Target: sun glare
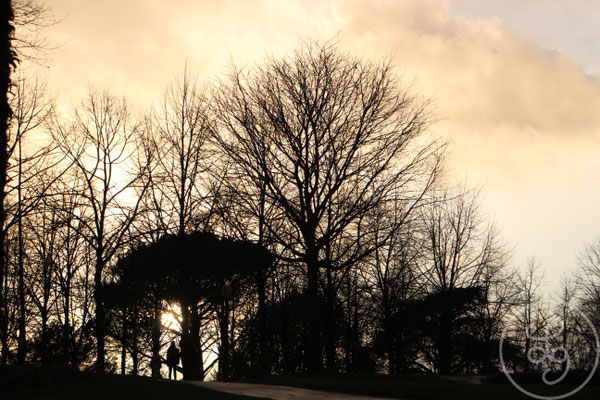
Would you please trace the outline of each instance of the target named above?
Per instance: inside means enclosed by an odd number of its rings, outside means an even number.
[[[181,309],[178,305],[166,303],[164,309],[166,310],[161,316],[161,323],[163,327],[174,330],[180,330],[181,324],[180,322],[181,318]]]

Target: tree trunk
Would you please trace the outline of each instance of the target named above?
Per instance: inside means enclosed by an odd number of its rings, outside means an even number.
[[[22,230],[22,192],[21,188],[22,176],[22,154],[21,141],[19,137],[18,144],[18,188],[17,186],[18,198],[17,224],[18,230],[18,295],[19,301],[18,336],[17,363],[21,365],[25,364],[26,352],[26,315],[25,292],[24,265],[23,233]],[[43,279],[46,279],[46,271],[44,271]],[[44,270],[46,267],[44,264]]]
[[[200,338],[200,328],[201,322],[197,304],[191,307],[190,317],[190,341],[197,359],[193,373],[193,380],[204,380],[204,368],[203,363],[202,348]]]
[[[386,294],[384,293],[382,298],[384,314],[384,332],[386,343],[386,349],[388,357],[388,374],[395,374],[397,371],[396,366],[395,349],[393,337],[394,333],[393,333],[391,312],[390,310],[389,301]]]
[[[318,255],[312,239],[310,236],[306,242],[307,246],[306,258],[307,270],[307,294],[308,298],[307,307],[307,323],[308,327],[306,348],[304,356],[305,360],[305,369],[310,372],[314,372],[322,370],[322,350],[320,336],[321,314],[318,289],[319,272],[318,265]]]
[[[266,278],[263,272],[259,270],[257,277],[257,283],[258,305],[257,315],[259,326],[259,347],[260,351],[259,358],[259,366],[258,370],[259,374],[268,374],[272,368],[270,364],[271,360],[267,339],[268,335],[267,318],[265,307],[266,299]]]
[[[446,307],[442,311],[440,325],[440,331],[438,334],[438,374],[451,374],[452,358],[452,324],[451,312]]]
[[[291,329],[290,316],[291,315],[288,304],[284,303],[284,306],[281,310],[279,316],[281,323],[282,330],[281,335],[282,359],[283,372],[289,374],[295,372],[294,358],[293,349],[290,330]]]
[[[566,304],[563,304],[563,324],[562,343],[563,349],[567,349],[568,340],[567,331],[567,321],[568,315],[567,311],[568,307]],[[566,357],[565,358],[565,362],[564,360],[561,364],[561,371],[566,371],[568,367],[568,365]],[[559,357],[565,356],[567,355],[559,355]],[[565,299],[566,302],[569,299]]]
[[[42,327],[41,338],[41,351],[40,349],[41,357],[41,365],[47,365],[49,360],[48,359],[48,336],[47,332],[48,318],[48,312],[45,306],[42,312],[42,324],[41,329]]]
[[[63,291],[64,298],[63,313],[64,320],[63,325],[61,343],[63,353],[65,356],[65,361],[68,362],[70,361],[68,356],[71,350],[70,345],[71,340],[70,323],[70,293],[71,289],[70,280],[70,271],[67,271],[67,277],[65,287],[60,289]]]
[[[18,267],[18,292],[19,306],[18,329],[17,363],[21,365],[25,364],[26,352],[26,312],[25,289],[24,269],[21,226],[20,215],[19,216],[18,229],[19,233],[18,244],[19,242]]]
[[[153,357],[160,355],[160,350],[161,320],[161,304],[159,299],[154,306],[154,311],[152,329],[152,353]]]
[[[131,374],[137,377],[139,366],[139,351],[138,347],[139,325],[138,312],[139,312],[138,308],[134,306],[133,313],[133,319],[132,317],[133,326],[131,340],[131,346],[132,350],[131,354],[132,360],[132,369]]]
[[[229,331],[229,311],[227,298],[223,302],[222,308],[219,317],[220,336],[219,357],[219,380],[223,381],[231,378],[230,373],[230,354]]]
[[[41,326],[42,330],[41,335],[41,347],[40,351],[41,357],[41,364],[45,365],[49,363],[48,354],[48,323],[50,311],[50,301],[52,282],[50,262],[46,260],[43,260],[43,273],[42,271],[43,279],[43,297],[41,310]]]
[[[525,312],[526,324],[524,328],[525,334],[526,332],[525,339],[525,356],[522,361],[523,361],[523,371],[528,372],[530,368],[530,364],[528,361],[527,354],[528,356],[531,345],[530,337],[533,332],[529,331],[532,327],[531,308],[532,303],[529,296],[527,302],[527,307]]]
[[[11,83],[11,71],[17,60],[11,42],[14,31],[14,27],[12,23],[14,17],[12,5],[12,1],[8,0],[2,2],[0,14],[3,18],[0,22],[0,331],[0,337],[2,344],[2,364],[6,364],[9,350],[7,346],[7,319],[4,295],[3,291],[6,271],[6,255],[5,251],[6,235],[5,226],[6,216],[5,205],[8,159],[8,137],[9,123],[12,112],[8,99]]]
[[[256,274],[257,282],[258,308],[257,315],[259,327],[258,331],[259,337],[259,364],[257,372],[261,375],[268,375],[271,371],[273,357],[268,342],[268,332],[266,306],[266,285],[268,277],[261,269]],[[264,247],[266,221],[265,216],[265,202],[266,204],[265,182],[261,181],[259,188],[259,194],[258,229],[258,245]]]
[[[181,360],[183,368],[183,380],[194,380],[196,373],[196,355],[192,339],[190,336],[190,308],[188,302],[181,300],[180,305],[182,315],[181,334]]]
[[[105,312],[103,302],[103,296],[102,273],[103,267],[100,262],[97,262],[94,277],[94,298],[96,307],[95,312],[96,321],[95,322],[95,334],[97,342],[96,372],[102,376],[105,372]]]
[[[306,369],[311,372],[320,371],[322,368],[322,360],[320,334],[320,303],[318,300],[318,270],[317,266],[313,264],[308,266],[308,321],[308,332],[305,359],[306,365]]]
[[[485,336],[485,345],[484,362],[483,360],[484,368],[484,373],[488,373],[492,372],[492,345],[493,345],[492,341],[491,332],[490,333],[488,329],[486,329]]]
[[[326,342],[325,346],[326,358],[326,366],[328,371],[337,371],[336,352],[336,340],[335,311],[336,303],[335,294],[332,281],[331,270],[327,268],[327,303],[326,326]]]
[[[43,300],[41,313],[42,319],[41,347],[41,362],[43,366],[49,363],[48,346],[48,326],[49,316],[51,313],[51,294],[53,282],[53,275],[52,262],[45,259],[43,261]]]
[[[127,347],[127,339],[128,339],[127,335],[128,331],[127,320],[127,307],[125,302],[122,308],[122,322],[121,345],[121,375],[126,375]]]

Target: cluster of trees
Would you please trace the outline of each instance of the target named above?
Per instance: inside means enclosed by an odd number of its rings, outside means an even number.
[[[479,207],[478,193],[465,187],[450,188],[440,181],[445,146],[428,133],[428,104],[402,88],[390,63],[358,59],[339,50],[334,43],[306,43],[288,57],[265,60],[263,64],[244,70],[233,69],[215,88],[205,89],[186,72],[167,89],[160,107],[142,116],[131,113],[125,101],[101,90],[90,90],[87,98],[69,115],[58,115],[42,85],[33,79],[12,79],[5,142],[0,144],[0,178],[5,179],[0,222],[0,357],[2,363],[67,363],[76,366],[138,374],[147,369],[153,355],[162,354],[168,341],[179,339],[184,355],[184,377],[203,380],[217,364],[220,379],[262,374],[317,370],[457,373],[490,371],[499,368],[498,344],[507,318],[516,315],[521,326],[545,329],[552,325],[551,310],[535,306],[541,280],[535,263],[521,275],[508,267],[508,255]],[[587,275],[580,300],[598,324],[599,246],[591,246],[582,264]],[[513,329],[505,359],[514,369],[527,369],[524,354],[530,347],[530,338]],[[574,315],[562,339],[590,343]],[[571,280],[560,295],[571,301],[576,297]],[[588,366],[590,351],[581,353],[580,367]]]

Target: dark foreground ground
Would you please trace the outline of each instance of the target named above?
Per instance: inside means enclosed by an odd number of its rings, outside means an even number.
[[[122,399],[133,400],[200,400],[204,399],[229,400],[256,399],[255,397],[240,396],[210,390],[179,382],[159,381],[144,377],[108,375],[100,379],[91,374],[71,370],[67,368],[57,366],[52,368],[14,367],[0,367],[0,399],[5,400],[53,399],[68,400],[118,400]]]
[[[277,376],[247,380],[249,382],[290,386],[338,392],[384,397],[410,399],[435,400],[459,400],[467,399],[500,400],[531,399],[511,385],[502,375],[491,377],[484,384],[475,384],[452,380],[444,377],[419,375],[400,375],[396,376],[369,374],[321,374],[319,375],[305,375]],[[577,385],[557,385],[550,387],[543,384],[523,384],[524,388],[536,394],[546,396],[558,396],[575,389]],[[600,399],[600,387],[596,384],[590,384],[568,399]]]
[[[183,400],[216,399],[256,399],[256,397],[240,396],[211,390],[178,382],[156,381],[151,378],[113,375],[108,375],[101,379],[92,374],[57,366],[52,368],[14,367],[0,367],[0,399],[40,399],[83,400],[106,399],[111,400],[124,399],[163,400],[172,399]],[[502,375],[491,377],[483,384],[476,384],[467,382],[481,382],[480,378],[461,378],[457,381],[437,376],[413,375],[400,375],[396,376],[369,374],[328,374],[276,376],[247,380],[244,382],[299,387],[334,392],[393,398],[423,400],[454,399],[513,400],[530,398],[513,387]],[[571,385],[558,385],[551,387],[541,384],[524,384],[524,388],[538,395],[550,396],[558,396],[568,392],[577,386]],[[587,386],[569,399],[600,399],[600,386],[597,382]]]

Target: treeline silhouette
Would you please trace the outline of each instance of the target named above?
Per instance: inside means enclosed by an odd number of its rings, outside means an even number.
[[[231,68],[225,78],[212,87],[201,87],[187,70],[169,86],[159,107],[142,115],[132,114],[125,101],[99,89],[90,89],[87,98],[67,116],[59,113],[37,79],[18,77],[11,93],[5,193],[3,207],[0,282],[0,336],[2,364],[41,364],[64,363],[101,372],[148,373],[153,354],[165,357],[167,344],[176,339],[182,348],[184,379],[205,379],[216,370],[219,379],[318,370],[439,373],[488,373],[500,369],[499,343],[506,321],[516,316],[506,335],[504,359],[509,369],[519,371],[546,367],[529,363],[525,357],[533,342],[525,333],[528,326],[536,333],[566,328],[552,343],[579,350],[571,368],[588,369],[594,362],[594,338],[579,315],[565,306],[559,309],[540,304],[542,275],[535,259],[520,273],[510,265],[509,254],[480,206],[478,190],[447,184],[441,177],[446,145],[430,133],[429,103],[403,89],[391,63],[357,58],[342,51],[333,43],[305,42],[285,58],[271,58],[246,69]],[[566,279],[559,299],[578,304],[599,325],[600,244],[587,246],[581,261],[584,280]],[[561,321],[550,318],[560,312]]]

